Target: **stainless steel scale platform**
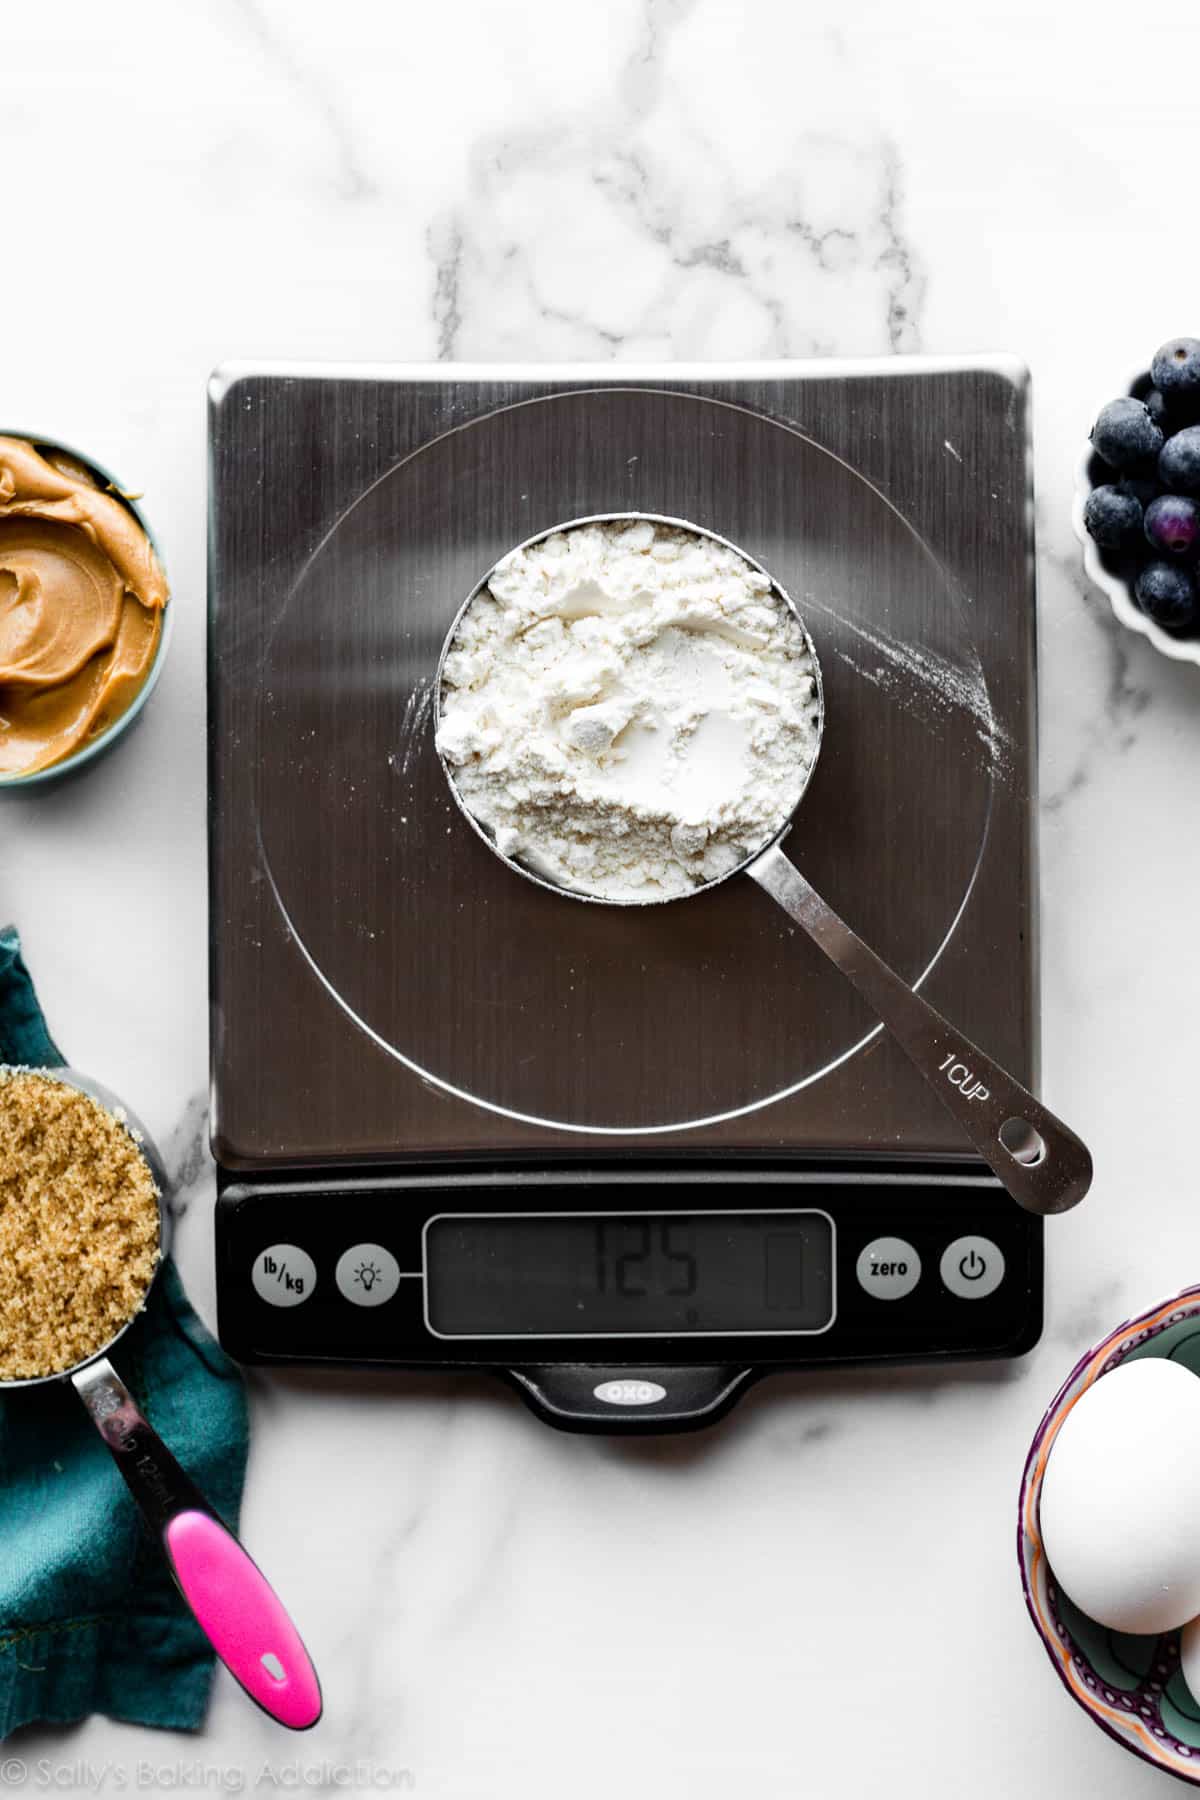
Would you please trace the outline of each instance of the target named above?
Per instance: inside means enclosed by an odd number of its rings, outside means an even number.
[[[855,996],[750,881],[736,880],[680,908],[610,909],[577,906],[510,875],[457,815],[432,746],[432,679],[446,631],[462,599],[503,551],[556,521],[602,511],[647,510],[705,524],[762,560],[799,603],[823,661],[828,719],[821,761],[787,848],[845,918],[967,1034],[1028,1083],[1037,1077],[1034,905],[1035,633],[1027,376],[1018,363],[994,358],[718,367],[228,368],[213,379],[211,413],[211,751],[213,1144],[222,1175],[217,1226],[220,1335],[243,1360],[487,1367],[510,1376],[552,1422],[584,1428],[668,1428],[709,1419],[765,1368],[871,1358],[1016,1354],[1035,1340],[1041,1319],[1041,1225],[1007,1199]]]

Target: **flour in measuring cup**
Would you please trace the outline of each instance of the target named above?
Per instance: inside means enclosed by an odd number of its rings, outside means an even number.
[[[461,619],[443,669],[437,744],[462,800],[504,853],[555,884],[614,900],[650,900],[684,894],[729,872],[776,834],[798,802],[816,754],[821,726],[816,666],[803,629],[764,575],[728,546],[685,529],[637,518],[588,524],[550,536],[503,559]]]

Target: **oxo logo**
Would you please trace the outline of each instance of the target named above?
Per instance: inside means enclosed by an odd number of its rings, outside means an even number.
[[[666,1398],[666,1390],[660,1384],[648,1381],[632,1379],[616,1379],[599,1384],[594,1390],[595,1398],[612,1405],[644,1405],[654,1403]]]

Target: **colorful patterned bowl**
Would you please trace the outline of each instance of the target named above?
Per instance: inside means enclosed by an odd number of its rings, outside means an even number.
[[[1051,1404],[1033,1440],[1021,1486],[1017,1544],[1026,1605],[1053,1665],[1069,1693],[1108,1735],[1146,1761],[1200,1787],[1200,1698],[1192,1696],[1179,1673],[1179,1631],[1155,1637],[1120,1634],[1104,1628],[1079,1611],[1058,1588],[1041,1545],[1039,1510],[1041,1487],[1049,1454],[1065,1417],[1083,1392],[1124,1360],[1169,1356],[1200,1376],[1200,1289],[1197,1285],[1117,1328],[1078,1363]]]

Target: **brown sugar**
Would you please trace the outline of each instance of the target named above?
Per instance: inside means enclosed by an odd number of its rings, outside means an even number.
[[[150,1167],[125,1123],[90,1096],[41,1072],[0,1068],[0,1380],[42,1376],[69,1369],[99,1351],[141,1307],[160,1255],[157,1191]]]

